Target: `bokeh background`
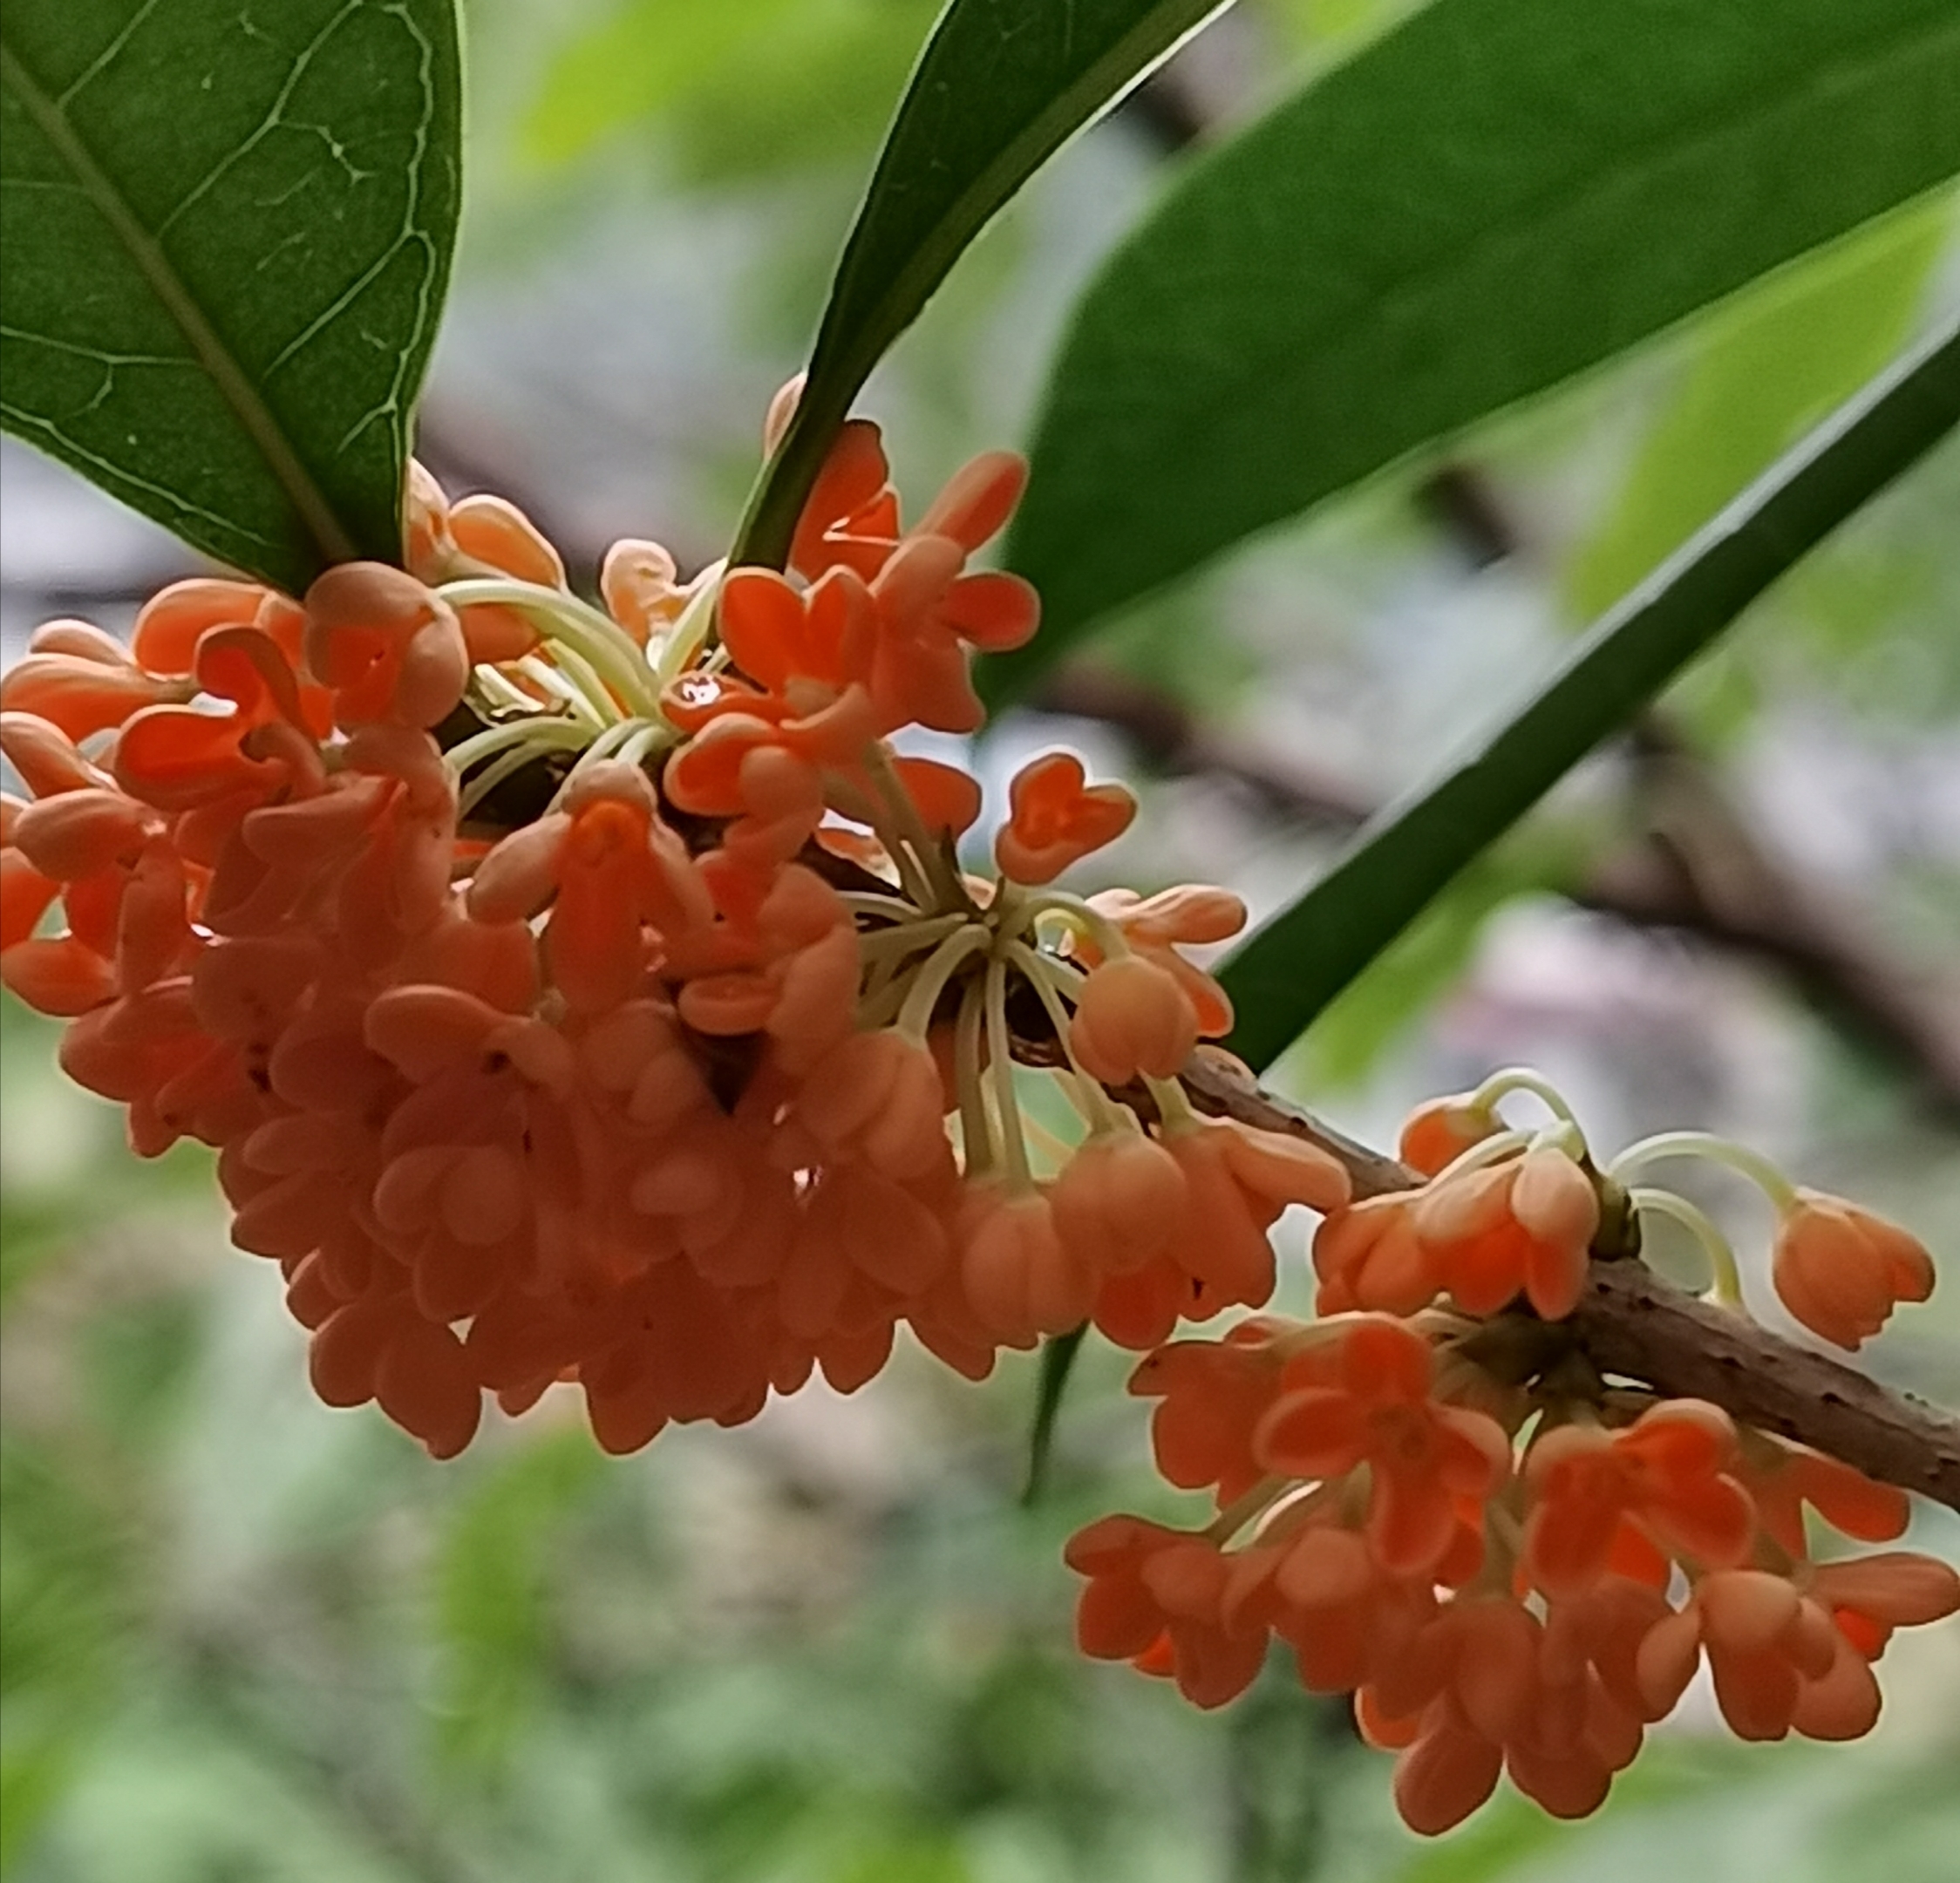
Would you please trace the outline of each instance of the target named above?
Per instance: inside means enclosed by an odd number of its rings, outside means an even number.
[[[852,1399],[813,1388],[740,1431],[671,1431],[638,1458],[604,1460],[556,1399],[439,1466],[376,1414],[319,1408],[270,1267],[228,1249],[205,1154],[134,1162],[111,1111],[57,1078],[51,1028],[6,1005],[0,1064],[0,1871],[25,1883],[1003,1883],[1696,1877],[1943,1883],[1960,1866],[1960,1625],[1900,1642],[1880,1731],[1855,1748],[1735,1746],[1694,1694],[1594,1821],[1561,1827],[1508,1796],[1441,1844],[1420,1846],[1393,1820],[1385,1765],[1277,1668],[1230,1710],[1200,1716],[1163,1687],[1072,1655],[1061,1540],[1109,1507],[1168,1513],[1118,1355],[1084,1356],[1043,1502],[1020,1505],[1035,1371],[1017,1358],[974,1389],[909,1353]],[[1960,450],[1951,441],[1768,596],[1653,714],[1460,885],[1289,1056],[1280,1082],[1356,1133],[1383,1139],[1413,1098],[1529,1059],[1564,1085],[1603,1146],[1672,1123],[1745,1134],[1812,1183],[1856,1191],[1954,1259],[1960,1234]],[[1948,194],[1779,276],[1630,360],[1356,494],[1120,622],[992,735],[976,761],[995,787],[1033,748],[1061,741],[1140,785],[1145,814],[1085,886],[1220,880],[1266,909],[1303,883],[1350,827],[1515,700],[1577,629],[1923,325],[1960,305],[1960,230]],[[763,407],[798,361],[878,135],[934,8],[925,0],[469,0],[470,188],[457,282],[424,415],[421,452],[453,488],[496,487],[530,508],[586,580],[613,535],[655,535],[691,568],[720,553],[755,462]],[[1113,119],[1070,148],[975,249],[867,396],[916,503],[969,452],[1023,437],[1067,308],[1099,255],[1188,153],[1392,19],[1382,0],[1247,0]],[[70,612],[121,629],[144,594],[187,568],[170,541],[9,440],[0,551],[0,637],[10,659],[37,620]],[[1867,1349],[1887,1380],[1960,1402],[1960,1282]],[[1707,1198],[1758,1258],[1766,1224],[1746,1195]],[[1960,1556],[1960,1523],[1924,1513],[1912,1541]],[[1284,1224],[1296,1291],[1303,1226]]]

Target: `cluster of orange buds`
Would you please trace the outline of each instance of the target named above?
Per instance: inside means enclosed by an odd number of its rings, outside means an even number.
[[[1907,1527],[1907,1497],[1820,1453],[1738,1423],[1717,1405],[1606,1382],[1543,1338],[1577,1306],[1596,1245],[1631,1254],[1652,1214],[1684,1223],[1709,1251],[1717,1298],[1742,1311],[1734,1255],[1712,1221],[1684,1198],[1625,1180],[1662,1158],[1706,1154],[1757,1179],[1780,1209],[1774,1284],[1799,1321],[1848,1347],[1932,1286],[1930,1259],[1909,1233],[1851,1205],[1795,1189],[1759,1156],[1701,1133],[1671,1133],[1634,1145],[1601,1171],[1562,1098],[1534,1074],[1507,1071],[1477,1091],[1421,1106],[1403,1131],[1402,1156],[1426,1182],[1330,1212],[1314,1239],[1320,1318],[1306,1323],[1256,1315],[1216,1339],[1173,1342],[1142,1361],[1130,1390],[1153,1400],[1154,1459],[1172,1486],[1213,1491],[1218,1515],[1194,1532],[1117,1514],[1074,1536],[1066,1560],[1085,1578],[1077,1630],[1083,1652],[1168,1677],[1199,1706],[1227,1703],[1252,1682],[1276,1637],[1311,1692],[1351,1695],[1362,1737],[1399,1754],[1394,1791],[1404,1820],[1425,1834],[1453,1827],[1489,1798],[1501,1775],[1555,1816],[1590,1813],[1706,1659],[1721,1714],[1744,1739],[1850,1739],[1871,1729],[1881,1704],[1872,1666],[1895,1629],[1960,1611],[1960,1573],[1933,1558],[1900,1550],[1840,1561],[1812,1559],[1805,1508],[1849,1538],[1889,1543]],[[1555,1116],[1535,1132],[1506,1128],[1497,1102],[1521,1089],[1542,1097]]]
[[[1167,1339],[1179,1320],[1264,1302],[1274,1282],[1268,1230],[1287,1205],[1340,1206],[1349,1181],[1333,1159],[1285,1136],[1195,1117],[1174,1079],[1199,1038],[1229,1024],[1220,989],[1177,951],[1229,936],[1244,921],[1236,898],[1203,887],[1083,900],[1053,881],[1129,824],[1133,800],[1057,753],[1024,769],[985,878],[956,861],[982,794],[964,771],[893,750],[903,728],[970,732],[982,719],[969,662],[1034,632],[1037,598],[1017,577],[967,566],[1010,516],[1025,473],[1011,454],[981,456],[908,528],[875,425],[846,425],[797,529],[787,570],[711,568],[687,582],[656,543],[616,545],[589,604],[522,513],[493,496],[450,500],[419,468],[412,478],[404,564],[337,566],[297,599],[235,580],[182,581],[143,608],[128,647],[83,622],[49,623],[3,683],[4,751],[33,797],[5,805],[0,979],[32,1007],[68,1020],[60,1062],[83,1086],[126,1105],[133,1148],[154,1155],[184,1135],[214,1146],[239,1247],[280,1262],[324,1401],[379,1407],[439,1457],[468,1445],[489,1397],[514,1416],[561,1380],[576,1384],[600,1444],[625,1452],[674,1421],[740,1422],[818,1370],[847,1391],[880,1370],[900,1325],[964,1375],[1087,1318],[1140,1351]],[[1034,1082],[1057,1088],[1079,1126],[1050,1134],[1025,1110]],[[1149,1124],[1107,1095],[1109,1084],[1147,1088]],[[1031,1038],[1054,1064],[1017,1064]]]

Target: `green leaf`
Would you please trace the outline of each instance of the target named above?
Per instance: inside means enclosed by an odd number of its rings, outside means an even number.
[[[756,487],[738,534],[732,561],[780,566],[807,492],[855,395],[891,343],[912,323],[963,251],[1042,163],[1228,0],[949,0],[911,76],[839,265],[814,347],[806,385],[790,428]]]
[[[1618,598],[1758,475],[1809,425],[1855,391],[1905,343],[1931,269],[1952,227],[1953,194],[1943,190],[1933,200],[1892,218],[1749,293],[1703,339],[1680,385],[1643,442],[1614,502],[1566,572],[1567,599],[1579,619],[1590,618]]]
[[[1099,616],[1481,417],[1563,380],[1960,171],[1960,7],[1946,0],[1735,0],[1698,8],[1671,0],[1439,0],[1193,167],[1107,262],[1077,309],[1034,434],[1031,480],[1006,557],[1044,593],[1045,628],[1030,647],[986,664],[985,685],[997,701],[1020,692]]]
[[[1030,1433],[1028,1461],[1022,1497],[1023,1505],[1031,1506],[1038,1502],[1044,1491],[1057,1423],[1072,1371],[1087,1331],[1086,1324],[1047,1339],[1043,1344],[1035,1409]]]
[[[0,245],[3,245],[5,312],[0,330],[0,422],[214,558],[297,593],[330,561],[400,556],[400,497],[411,418],[446,285],[459,200],[459,73],[454,0],[9,0],[0,27]]]
[[[1599,742],[1624,724],[1742,609],[1820,540],[1960,423],[1960,330],[1950,325],[1830,420],[1594,628],[1545,688],[1467,760],[1367,828],[1324,878],[1256,933],[1225,964],[1220,975],[1240,1015],[1230,1047],[1256,1068],[1279,1054],[1456,876]]]

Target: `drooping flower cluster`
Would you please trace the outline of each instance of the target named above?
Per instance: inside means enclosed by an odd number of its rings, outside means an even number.
[[[1024,469],[1004,452],[977,459],[914,525],[903,526],[875,426],[846,426],[797,529],[788,570],[711,568],[687,583],[657,544],[619,543],[601,571],[603,611],[573,595],[553,547],[507,503],[412,480],[404,568],[355,563],[329,570],[298,600],[238,581],[183,581],[143,608],[130,646],[72,621],[44,626],[4,683],[3,748],[33,798],[5,806],[0,978],[31,1005],[68,1020],[61,1063],[83,1084],[127,1106],[132,1145],[151,1155],[185,1135],[214,1146],[239,1247],[279,1261],[323,1400],[380,1407],[439,1457],[469,1443],[488,1395],[516,1414],[560,1380],[576,1383],[601,1444],[628,1451],[674,1420],[742,1421],[817,1370],[847,1391],[882,1367],[900,1325],[963,1374],[1087,1318],[1140,1350],[1228,1306],[1262,1304],[1274,1281],[1267,1229],[1287,1204],[1340,1205],[1348,1180],[1333,1159],[1286,1137],[1196,1117],[1173,1081],[1199,1038],[1229,1024],[1218,988],[1176,950],[1233,934],[1244,911],[1215,889],[1083,900],[1051,887],[1061,872],[1124,831],[1134,803],[1057,753],[1023,771],[986,880],[955,860],[981,795],[964,772],[892,750],[901,729],[974,730],[973,650],[1017,646],[1036,628],[1036,597],[1017,577],[967,567],[1017,500]],[[1081,1125],[1051,1144],[1023,1114],[1028,1080],[1058,1085]],[[1017,1066],[1017,1033],[1047,1040],[1052,1068]],[[1149,1091],[1151,1123],[1108,1098],[1106,1083]]]
[[[905,527],[875,426],[852,421],[818,478],[783,569],[712,567],[687,581],[656,543],[618,543],[599,573],[602,609],[577,597],[554,549],[510,504],[412,479],[403,565],[344,564],[296,599],[227,579],[179,582],[142,608],[128,648],[81,622],[50,622],[0,686],[0,745],[31,796],[0,807],[0,982],[67,1026],[60,1059],[78,1083],[124,1105],[139,1153],[189,1137],[214,1147],[238,1247],[280,1263],[321,1398],[380,1408],[439,1458],[469,1444],[489,1397],[514,1416],[568,1382],[609,1451],[636,1450],[671,1421],[741,1422],[816,1372],[849,1391],[882,1368],[901,1327],[963,1375],[1085,1322],[1138,1353],[1163,1476],[1216,1496],[1217,1519],[1195,1533],[1112,1516],[1073,1540],[1084,1650],[1170,1676],[1201,1705],[1229,1700],[1283,1641],[1312,1690],[1352,1694],[1365,1737],[1399,1751],[1397,1799],[1417,1829],[1440,1830],[1477,1808],[1501,1774],[1562,1816],[1592,1810],[1705,1657],[1728,1721],[1744,1737],[1854,1737],[1877,1715],[1872,1663],[1893,1631],[1960,1608],[1960,1575],[1909,1553],[1814,1561],[1805,1511],[1874,1543],[1902,1533],[1904,1499],[1822,1454],[1547,1356],[1544,1336],[1579,1305],[1596,1253],[1631,1254],[1648,1219],[1671,1217],[1707,1249],[1718,1300],[1740,1306],[1733,1254],[1687,1199],[1631,1180],[1653,1161],[1704,1154],[1752,1177],[1779,1210],[1774,1286],[1805,1327],[1850,1349],[1933,1285],[1927,1252],[1906,1232],[1699,1132],[1667,1133],[1597,1169],[1563,1101],[1533,1076],[1509,1072],[1416,1113],[1400,1147],[1420,1187],[1354,1201],[1345,1166],[1300,1136],[1197,1115],[1180,1079],[1199,1043],[1230,1029],[1223,991],[1181,951],[1231,937],[1246,912],[1216,888],[1075,896],[1056,880],[1128,826],[1134,801],[1059,751],[1020,771],[984,877],[958,860],[982,794],[966,772],[896,749],[907,728],[967,734],[982,722],[970,662],[1034,632],[1037,598],[1013,575],[969,567],[1018,500],[1020,460],[983,455]],[[1217,1340],[1173,1340],[1180,1323],[1269,1302],[1274,1222],[1290,1204],[1317,1210],[1318,1322],[1249,1318]],[[1523,1089],[1552,1105],[1548,1128],[1510,1130],[1497,1105]]]
[[[1098,1520],[1072,1540],[1067,1560],[1084,1576],[1078,1635],[1084,1652],[1167,1677],[1201,1707],[1228,1702],[1249,1683],[1277,1640],[1312,1692],[1351,1695],[1362,1736],[1398,1756],[1394,1795],[1405,1822],[1423,1833],[1449,1829],[1487,1799],[1501,1775],[1555,1816],[1592,1812],[1706,1658],[1723,1716],[1740,1737],[1848,1739],[1871,1729],[1881,1703],[1872,1668],[1894,1630],[1960,1611],[1960,1573],[1935,1559],[1898,1550],[1843,1561],[1813,1560],[1805,1513],[1863,1542],[1894,1541],[1909,1519],[1905,1495],[1813,1450],[1738,1424],[1718,1406],[1608,1383],[1543,1338],[1581,1300],[1591,1249],[1611,1218],[1624,1254],[1651,1214],[1685,1223],[1711,1254],[1718,1297],[1740,1309],[1734,1257],[1711,1220],[1679,1196],[1622,1181],[1663,1157],[1710,1155],[1757,1179],[1780,1207],[1774,1281],[1795,1317],[1847,1347],[1932,1286],[1927,1252],[1904,1231],[1852,1206],[1793,1188],[1759,1157],[1699,1133],[1672,1133],[1634,1146],[1600,1173],[1562,1099],[1534,1075],[1513,1072],[1417,1111],[1403,1132],[1402,1157],[1427,1182],[1330,1212],[1315,1239],[1320,1319],[1304,1323],[1256,1315],[1217,1338],[1167,1343],[1135,1370],[1131,1391],[1153,1400],[1155,1462],[1173,1486],[1214,1492],[1216,1519],[1193,1532],[1121,1514]],[[1548,1098],[1559,1118],[1536,1134],[1505,1129],[1495,1102],[1521,1087]]]

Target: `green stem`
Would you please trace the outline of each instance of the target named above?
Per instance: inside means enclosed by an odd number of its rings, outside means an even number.
[[[921,967],[906,994],[897,1018],[896,1028],[916,1043],[923,1044],[937,1002],[956,972],[970,956],[985,949],[991,941],[987,930],[977,923],[966,923],[941,942]]]
[[[479,694],[481,704],[491,710],[518,710],[534,715],[538,710],[538,702],[495,666],[480,663],[473,670],[472,686]]]
[[[679,676],[713,633],[721,578],[727,566],[724,561],[711,566],[697,579],[695,590],[664,640],[653,673],[656,691]]]
[[[526,655],[514,664],[548,694],[596,731],[616,721],[609,710],[602,710],[567,670],[534,655]]]
[[[1017,941],[1008,943],[1007,955],[1033,988],[1046,1011],[1068,1064],[1068,1076],[1080,1098],[1077,1107],[1096,1130],[1107,1130],[1116,1127],[1118,1109],[1099,1084],[1083,1071],[1070,1042],[1071,1016],[1042,957],[1024,942]]]
[[[966,918],[956,912],[947,915],[901,923],[859,934],[858,945],[861,957],[870,960],[890,955],[902,955],[936,945],[966,924]]]
[[[457,817],[460,824],[502,783],[536,761],[539,755],[537,745],[529,743],[510,750],[491,762],[459,788]]]
[[[875,914],[890,916],[901,922],[910,922],[928,914],[916,905],[897,895],[863,892],[846,892],[840,897],[847,908],[855,914]]]
[[[589,726],[562,718],[540,715],[519,722],[493,726],[460,742],[442,755],[458,777],[485,760],[514,747],[534,746],[545,751],[582,747],[590,742],[591,733]]]
[[[1526,1091],[1541,1099],[1560,1120],[1576,1125],[1577,1118],[1562,1096],[1545,1077],[1528,1068],[1516,1067],[1500,1070],[1483,1081],[1468,1099],[1471,1109],[1489,1112],[1504,1096],[1514,1091]]]
[[[1780,1215],[1793,1206],[1796,1188],[1766,1157],[1710,1132],[1684,1130],[1658,1134],[1628,1146],[1610,1162],[1605,1175],[1623,1184],[1632,1174],[1663,1160],[1678,1158],[1697,1158],[1718,1164],[1745,1177],[1762,1189]]]
[[[539,623],[548,638],[576,651],[595,669],[634,714],[655,717],[659,713],[658,692],[640,649],[630,636],[609,617],[568,592],[513,579],[470,578],[442,584],[437,592],[455,608],[488,602],[515,608]]]
[[[1159,1079],[1147,1075],[1143,1082],[1156,1106],[1160,1127],[1167,1132],[1188,1131],[1197,1127],[1198,1118],[1181,1081]]]
[[[1712,1218],[1686,1199],[1661,1188],[1643,1186],[1630,1191],[1630,1200],[1637,1211],[1651,1211],[1669,1217],[1688,1229],[1708,1254],[1713,1273],[1713,1295],[1722,1305],[1739,1309],[1744,1307],[1741,1278],[1732,1248]]]
[[[979,1048],[984,1007],[983,985],[977,981],[964,989],[955,1027],[955,1066],[966,1177],[971,1181],[995,1169],[997,1161],[995,1138],[984,1098]]]
[[[643,768],[656,751],[678,741],[677,730],[663,720],[641,724],[623,744],[619,755],[623,762]]]
[[[1086,931],[1107,960],[1128,955],[1131,947],[1117,924],[1090,907],[1084,899],[1069,892],[1048,890],[1030,894],[1014,886],[1017,896],[1010,916],[1004,917],[1017,934],[1031,929],[1041,918],[1052,914],[1063,915],[1072,926]]]
[[[1006,962],[997,957],[988,964],[985,982],[986,1023],[990,1062],[988,1071],[992,1084],[1011,1196],[1024,1196],[1035,1187],[1019,1124],[1019,1109],[1015,1092],[1011,1037],[1006,1016]]]
[[[573,684],[609,730],[631,721],[619,719],[620,706],[602,674],[575,647],[560,641],[552,646],[552,664]],[[634,703],[629,700],[626,704],[628,712],[632,713]]]
[[[893,838],[911,846],[923,876],[935,894],[935,906],[942,908],[962,901],[940,848],[935,842],[892,763],[890,752],[882,740],[873,740],[867,749],[864,764],[894,824]],[[888,840],[888,848],[897,853],[897,844]]]

